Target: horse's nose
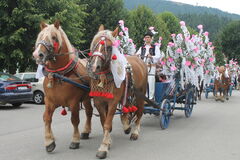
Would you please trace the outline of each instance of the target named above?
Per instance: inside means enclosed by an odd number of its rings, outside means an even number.
[[[99,68],[100,70],[100,66],[98,65],[93,64],[92,67],[92,72],[96,72]]]
[[[34,60],[35,59],[39,58],[39,48],[37,48],[33,53]]]

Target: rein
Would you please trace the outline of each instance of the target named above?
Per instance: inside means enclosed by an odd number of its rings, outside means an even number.
[[[149,70],[148,73],[150,73],[152,69],[153,59],[146,56],[145,55],[146,60],[145,58],[145,63],[149,66]]]

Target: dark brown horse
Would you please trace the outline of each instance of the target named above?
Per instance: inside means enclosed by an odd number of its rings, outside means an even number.
[[[45,72],[46,76],[43,85],[45,93],[45,110],[43,118],[45,125],[45,144],[47,152],[52,152],[55,148],[55,141],[51,127],[52,119],[53,114],[56,108],[60,106],[68,106],[71,111],[71,120],[74,129],[73,134],[72,140],[70,145],[70,149],[75,149],[79,148],[80,139],[80,135],[78,127],[80,121],[79,118],[79,103],[83,101],[86,111],[87,117],[84,130],[81,135],[85,138],[88,138],[89,134],[91,131],[91,126],[92,108],[88,94],[89,92],[84,90],[69,83],[61,81],[59,79],[52,77],[53,73],[57,73],[66,77],[80,84],[88,84],[90,80],[87,74],[86,69],[86,65],[82,62],[78,58],[68,39],[66,35],[60,26],[58,21],[53,24],[49,25],[44,23],[40,23],[41,31],[38,36],[36,43],[35,50],[33,55],[37,63],[45,65]]]
[[[92,78],[91,81],[91,95],[94,99],[94,103],[96,107],[99,112],[104,135],[103,140],[99,148],[96,156],[100,158],[105,158],[111,144],[111,140],[110,133],[112,129],[112,121],[117,108],[118,104],[123,102],[125,97],[127,95],[126,102],[125,106],[132,106],[132,108],[123,107],[123,114],[121,115],[121,119],[123,124],[123,128],[126,134],[130,134],[131,128],[129,118],[130,115],[134,115],[135,121],[135,127],[132,132],[130,138],[132,140],[137,140],[139,135],[140,127],[140,122],[143,112],[144,103],[144,99],[139,95],[145,95],[147,83],[147,67],[142,60],[135,56],[126,56],[127,61],[129,65],[130,70],[126,72],[127,79],[123,80],[123,81],[118,89],[114,83],[113,76],[114,72],[110,69],[111,67],[111,63],[118,63],[113,61],[117,58],[114,52],[114,48],[115,38],[118,34],[118,30],[116,29],[112,32],[108,30],[104,30],[104,26],[100,26],[99,31],[95,36],[92,42],[91,47],[92,55],[90,59],[89,66],[89,72]],[[116,72],[122,72],[122,68],[118,68]],[[129,110],[135,108],[133,112]],[[124,89],[127,89],[127,94],[126,93]],[[139,94],[136,94],[136,89]],[[130,84],[132,85],[126,85],[126,83]],[[132,113],[127,112],[129,111]]]
[[[231,81],[230,78],[231,77],[227,74],[226,69],[224,66],[220,66],[222,67],[219,67],[218,72],[219,72],[219,76],[216,78],[215,78],[214,82],[215,98],[216,101],[219,100],[223,102],[224,102],[226,98],[226,100],[230,99],[228,97],[228,93]],[[219,98],[218,93],[219,91],[220,96]]]

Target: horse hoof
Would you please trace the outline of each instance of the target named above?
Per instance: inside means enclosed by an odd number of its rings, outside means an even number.
[[[96,155],[96,157],[98,157],[100,159],[105,159],[107,156],[107,151],[98,151]]]
[[[80,143],[72,142],[71,143],[69,147],[71,149],[79,149],[79,147]]]
[[[84,139],[89,139],[89,133],[81,133],[81,137],[79,138]]]
[[[131,131],[131,127],[127,128],[129,129],[124,130],[125,135],[126,134],[129,134]]]
[[[138,135],[136,134],[131,134],[130,139],[131,140],[135,141],[136,140],[138,139]]]
[[[46,150],[47,152],[51,152],[55,149],[56,145],[54,140],[50,145],[46,146]]]

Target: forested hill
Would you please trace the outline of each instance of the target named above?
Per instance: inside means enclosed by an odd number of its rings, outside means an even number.
[[[131,10],[132,9],[137,8],[137,6],[142,5],[148,6],[150,8],[155,12],[158,13],[166,11],[169,11],[175,14],[175,15],[186,14],[201,14],[206,13],[221,16],[239,20],[240,19],[240,15],[228,13],[229,12],[224,12],[220,10],[215,8],[211,8],[199,6],[195,6],[182,3],[169,1],[165,0],[124,0],[125,7]]]

